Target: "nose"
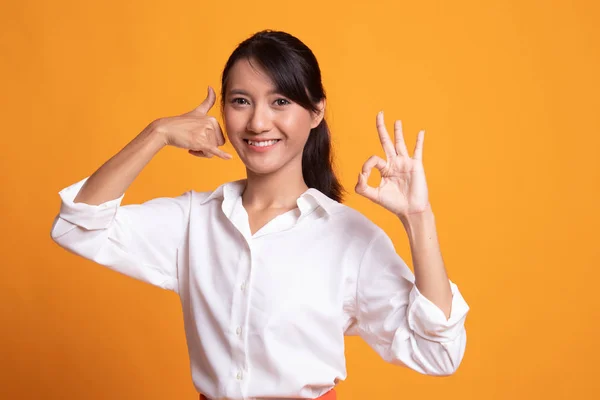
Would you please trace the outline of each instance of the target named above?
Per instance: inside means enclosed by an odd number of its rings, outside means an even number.
[[[247,130],[259,134],[271,130],[272,124],[270,112],[266,106],[257,105],[253,110],[252,114],[248,122],[247,126]]]

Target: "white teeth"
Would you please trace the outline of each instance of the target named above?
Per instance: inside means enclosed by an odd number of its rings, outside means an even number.
[[[277,143],[278,140],[260,141],[259,142],[255,141],[248,140],[248,143],[251,145],[258,147],[264,147],[272,145],[276,143]]]

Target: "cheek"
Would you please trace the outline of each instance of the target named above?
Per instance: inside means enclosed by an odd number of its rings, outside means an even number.
[[[311,127],[311,123],[310,118],[308,118],[302,113],[289,113],[279,120],[279,125],[281,130],[287,134],[288,138],[294,141],[301,142],[305,142],[307,139],[310,132]]]
[[[233,136],[241,130],[243,131],[245,126],[245,122],[243,120],[243,116],[238,113],[230,111],[225,110],[223,114],[224,129],[225,129],[227,136],[231,135]]]

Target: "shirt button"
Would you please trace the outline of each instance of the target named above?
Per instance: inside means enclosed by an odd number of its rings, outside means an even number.
[[[240,370],[237,374],[236,378],[238,379],[236,380],[242,380],[243,378],[241,371]]]
[[[240,285],[240,290],[243,292],[245,290],[246,286],[245,282]]]
[[[236,332],[237,335],[239,336],[241,333],[241,327],[237,327]]]

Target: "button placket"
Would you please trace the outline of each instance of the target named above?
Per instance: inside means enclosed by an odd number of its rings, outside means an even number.
[[[233,290],[233,305],[230,322],[230,342],[232,353],[231,377],[232,393],[236,393],[243,394],[243,386],[246,374],[247,356],[245,339],[243,334],[247,317],[248,301],[247,296],[244,290],[239,291]],[[232,284],[236,287],[240,288],[247,280],[252,261],[250,244],[247,240],[247,245],[240,258],[236,275]]]
[[[240,323],[236,328],[235,332],[238,338],[238,342],[243,350],[243,357],[237,365],[238,367],[236,378],[240,385],[240,389],[244,392],[248,384],[247,380],[249,360],[247,358],[245,336],[244,331],[249,325],[248,317],[250,296],[249,285],[251,278],[253,263],[253,254],[256,250],[256,238],[250,238],[247,240],[248,250],[247,269],[244,271],[245,273],[242,280],[239,284],[240,292],[239,296],[243,299],[241,303],[245,306],[240,311],[241,314]]]

